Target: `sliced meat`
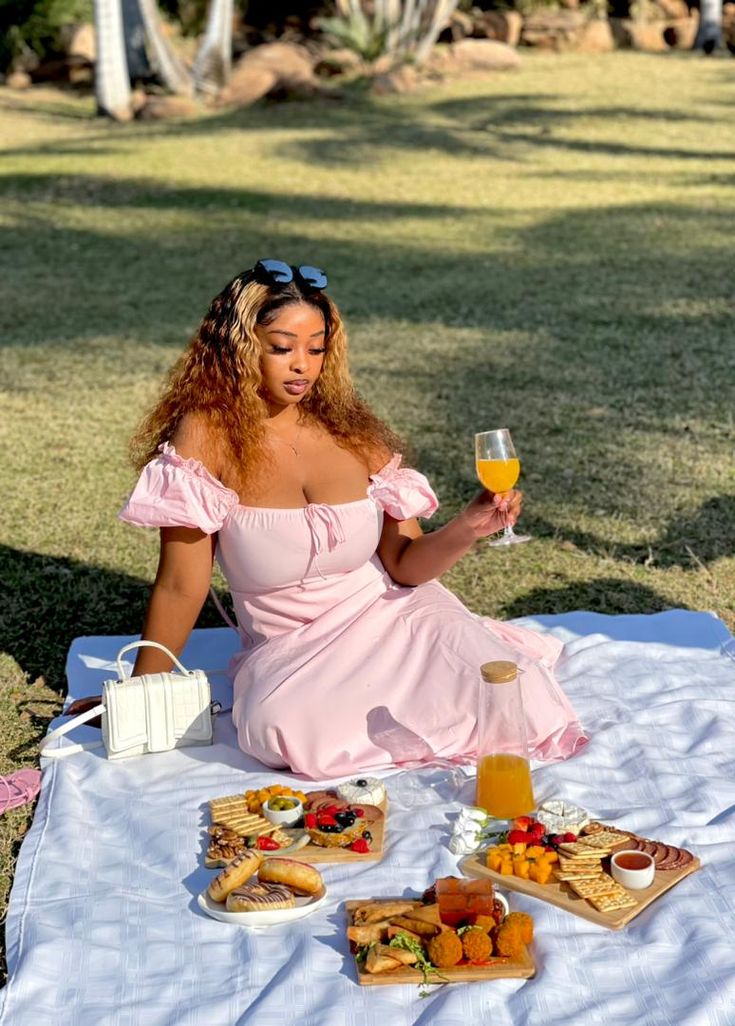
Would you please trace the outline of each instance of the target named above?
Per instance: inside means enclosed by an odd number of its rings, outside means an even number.
[[[336,792],[323,790],[307,793],[307,799],[306,808],[313,811],[315,803],[328,799],[330,804],[335,802],[337,799]]]
[[[669,861],[672,854],[675,856],[678,849],[663,843],[657,843],[657,849],[653,856],[655,865],[657,869],[662,869],[667,867],[663,864]]]
[[[677,870],[683,868],[691,863],[694,857],[692,853],[684,849],[676,848],[672,847],[670,855],[667,858],[658,868],[665,870]]]
[[[361,809],[363,812],[363,818],[370,823],[375,822],[383,818],[384,814],[382,810],[373,805],[365,805],[354,803],[348,808],[357,809]]]

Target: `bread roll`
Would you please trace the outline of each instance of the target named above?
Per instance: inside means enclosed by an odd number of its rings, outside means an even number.
[[[210,884],[207,891],[214,901],[223,902],[232,891],[241,886],[255,874],[263,862],[263,855],[254,850],[246,850],[236,857]]]
[[[283,884],[300,893],[311,895],[319,893],[323,888],[323,881],[321,875],[314,867],[289,858],[272,857],[265,860],[258,870],[258,877],[261,882]]]

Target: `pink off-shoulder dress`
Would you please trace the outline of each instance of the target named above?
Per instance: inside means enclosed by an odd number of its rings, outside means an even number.
[[[439,757],[457,759],[475,755],[479,665],[492,659],[511,659],[520,665],[530,747],[534,759],[557,760],[570,756],[588,740],[552,671],[563,645],[555,639],[474,614],[436,580],[413,588],[397,585],[382,566],[377,550],[385,512],[398,520],[431,516],[439,504],[424,475],[401,466],[399,455],[372,477],[364,499],[341,504],[311,503],[299,509],[247,507],[197,460],[182,458],[169,443],[162,445],[159,456],[147,465],[120,516],[127,522],[145,527],[184,526],[217,535],[216,556],[231,591],[243,648],[230,667],[234,689],[233,718],[241,748],[271,768],[288,768],[309,778],[320,779]]]

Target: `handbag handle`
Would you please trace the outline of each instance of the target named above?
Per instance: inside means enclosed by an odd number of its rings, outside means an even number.
[[[191,672],[185,668],[177,658],[166,646],[154,641],[144,640],[130,643],[122,648],[119,652],[116,661],[119,678],[122,681],[126,680],[124,669],[122,662],[122,656],[128,652],[141,647],[150,647],[158,649],[164,652],[172,661],[182,674],[187,676],[191,676]]]
[[[67,723],[49,732],[39,743],[39,753],[48,758],[64,758],[77,752],[98,748],[104,746],[102,741],[83,743],[76,743],[60,748],[55,748],[48,751],[44,751],[51,741],[66,734],[76,727],[82,725],[105,710],[104,702],[100,704],[75,717]]]

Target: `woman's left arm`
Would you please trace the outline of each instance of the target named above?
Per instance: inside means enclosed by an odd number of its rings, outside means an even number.
[[[472,548],[475,541],[500,531],[508,524],[514,525],[520,513],[522,502],[522,492],[515,490],[501,495],[482,491],[455,517],[442,527],[424,536],[416,519],[399,521],[385,513],[383,529],[378,547],[378,554],[387,571],[397,583],[411,586],[421,584],[441,576]]]

